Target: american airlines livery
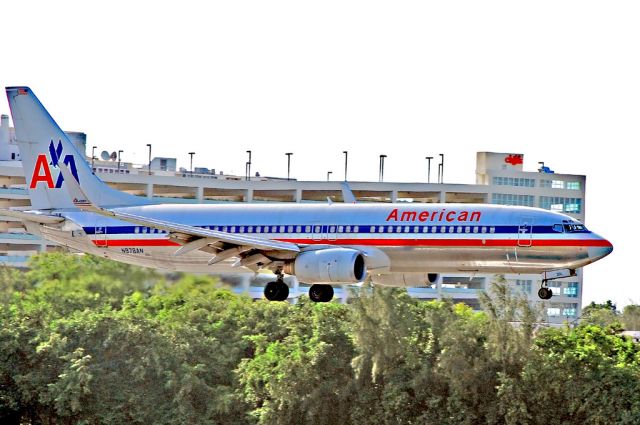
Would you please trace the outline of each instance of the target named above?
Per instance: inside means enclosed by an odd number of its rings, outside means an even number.
[[[70,248],[127,263],[162,269],[214,273],[244,272],[268,269],[274,272],[275,280],[266,285],[264,295],[269,300],[286,301],[289,291],[283,275],[295,275],[299,281],[310,284],[309,297],[316,302],[327,302],[333,298],[332,284],[351,284],[369,281],[375,284],[400,287],[433,283],[442,272],[542,274],[542,284],[538,294],[543,299],[552,298],[547,280],[575,275],[577,269],[605,257],[612,251],[612,244],[569,216],[537,208],[473,204],[362,204],[352,203],[302,204],[157,204],[148,199],[117,191],[98,179],[87,162],[28,87],[8,87],[6,89],[31,201],[32,210],[0,210],[0,214],[22,219],[28,231]]]

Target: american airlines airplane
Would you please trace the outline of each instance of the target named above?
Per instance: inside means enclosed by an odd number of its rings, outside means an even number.
[[[355,284],[367,281],[384,286],[421,286],[433,283],[442,272],[542,274],[542,284],[538,294],[543,299],[552,298],[547,280],[575,275],[577,269],[605,257],[612,251],[612,244],[569,216],[536,208],[474,204],[418,204],[414,203],[344,204],[154,204],[151,200],[114,190],[97,178],[87,162],[28,87],[7,87],[6,91],[12,115],[32,206],[31,210],[0,210],[0,214],[20,218],[30,232],[73,249],[127,263],[162,269],[212,273],[256,272],[267,269],[274,273],[274,281],[265,285],[264,294],[268,300],[285,301],[290,291],[283,278],[286,273],[311,286],[309,296],[314,302],[327,302],[333,298],[332,284]]]

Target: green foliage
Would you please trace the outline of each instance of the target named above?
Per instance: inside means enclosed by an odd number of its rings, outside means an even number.
[[[627,330],[640,331],[640,305],[634,304],[630,304],[625,307],[622,314],[622,321],[623,327]]]
[[[589,319],[574,329],[537,329],[538,315],[499,278],[488,293],[481,296],[483,313],[449,301],[418,302],[399,289],[362,287],[354,295],[351,306],[334,303],[316,304],[302,298],[297,304],[254,301],[219,288],[214,278],[186,275],[170,283],[154,272],[89,256],[50,254],[34,258],[30,272],[0,269],[0,423],[5,424],[201,424],[421,424],[640,424],[640,346],[619,335],[620,321],[629,328],[638,315],[638,306],[628,306],[621,315],[608,304],[586,308]],[[616,318],[600,326],[604,314]]]

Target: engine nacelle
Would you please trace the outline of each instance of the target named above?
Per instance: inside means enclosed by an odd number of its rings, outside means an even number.
[[[298,255],[293,263],[289,263],[285,270],[286,273],[295,275],[298,280],[305,283],[356,283],[361,282],[365,279],[367,271],[364,257],[361,252],[353,249],[343,248],[329,248],[312,251],[303,252]]]

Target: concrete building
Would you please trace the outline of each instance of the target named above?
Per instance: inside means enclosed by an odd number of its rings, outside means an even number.
[[[378,182],[350,182],[351,189],[359,202],[426,202],[487,203],[539,207],[566,213],[582,221],[585,216],[585,176],[554,173],[542,164],[538,171],[524,171],[522,154],[479,152],[477,156],[476,184],[408,183]],[[176,172],[175,158],[156,158],[141,167],[119,161],[111,159],[87,158],[100,178],[119,190],[168,202],[206,203],[217,202],[327,202],[327,197],[340,203],[342,199],[341,182],[319,181],[300,181],[261,177],[228,176],[211,170],[195,168],[194,172],[182,170]],[[550,301],[540,301],[536,295],[542,278],[538,275],[507,275],[515,290],[523,292],[533,303],[542,303],[550,324],[576,320],[581,314],[582,276],[580,271],[576,277],[549,282],[554,295]],[[23,170],[13,138],[13,129],[8,128],[8,120],[3,117],[0,133],[0,203],[2,207],[29,206]],[[494,276],[484,275],[447,274],[440,277],[433,287],[412,288],[408,291],[412,296],[423,299],[451,298],[479,309],[478,291],[488,289]],[[55,249],[53,245],[26,233],[18,221],[0,217],[0,262],[16,266],[25,266],[29,255],[49,249]],[[234,279],[253,296],[262,297],[260,279],[252,282],[253,274]],[[83,133],[71,133],[75,143],[84,153],[86,138]],[[308,288],[293,281],[291,294],[294,296]],[[336,296],[346,298],[348,291],[337,288]]]

